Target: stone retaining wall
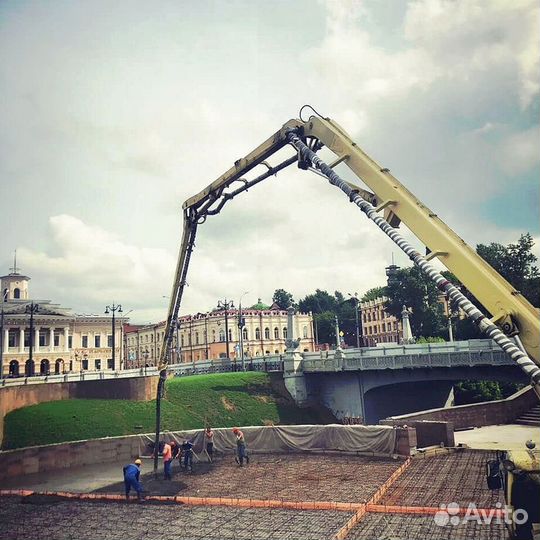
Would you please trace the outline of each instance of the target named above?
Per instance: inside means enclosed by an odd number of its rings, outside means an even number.
[[[0,388],[0,444],[2,443],[4,418],[8,413],[16,409],[44,402],[68,399],[122,399],[142,401],[147,401],[155,398],[158,379],[157,375],[147,377],[140,377],[83,381],[34,384]]]
[[[433,421],[451,422],[455,429],[512,423],[520,416],[538,403],[538,397],[530,386],[519,391],[506,399],[481,403],[434,409],[403,415],[390,417],[380,421],[381,425],[414,425],[414,421],[422,421],[426,420]]]

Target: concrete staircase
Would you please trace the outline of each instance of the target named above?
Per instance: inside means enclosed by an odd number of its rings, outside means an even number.
[[[532,426],[536,426],[540,427],[540,404],[536,404],[529,410],[519,417],[514,423]]]

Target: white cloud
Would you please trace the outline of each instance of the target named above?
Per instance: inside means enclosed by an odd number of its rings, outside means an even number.
[[[125,309],[135,309],[134,317],[145,319],[147,310],[154,311],[159,310],[159,304],[163,305],[162,295],[168,294],[175,263],[174,258],[164,250],[142,247],[126,243],[116,235],[96,226],[89,225],[72,216],[61,215],[50,218],[50,227],[56,255],[24,248],[19,250],[19,258],[24,265],[24,272],[32,277],[33,296],[50,299],[73,307],[78,311],[99,311],[114,301],[124,303]]]

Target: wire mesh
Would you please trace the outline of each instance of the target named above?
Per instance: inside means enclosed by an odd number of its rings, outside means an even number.
[[[449,524],[442,526],[437,524],[432,516],[409,516],[398,514],[371,514],[367,513],[359,524],[354,527],[347,536],[347,540],[424,540],[428,539],[453,540],[503,540],[507,538],[507,531],[505,525],[501,523],[484,524],[473,521],[462,522],[456,525]]]
[[[63,499],[41,496],[0,498],[0,540],[35,537],[63,540],[90,538],[148,540],[222,538],[227,540],[256,539],[331,539],[344,530],[346,539],[424,539],[506,538],[505,525],[468,523],[451,526],[438,526],[433,515],[412,515],[410,507],[438,508],[441,503],[457,502],[462,507],[473,501],[478,508],[492,508],[503,499],[502,493],[489,491],[485,485],[484,470],[486,460],[493,457],[494,452],[462,451],[413,459],[408,465],[402,460],[331,453],[321,454],[253,454],[249,465],[240,468],[228,454],[211,463],[196,463],[191,474],[176,468],[173,481],[155,480],[151,474],[142,478],[146,494],[194,497],[204,502],[160,504],[150,500],[140,505],[135,502]],[[317,510],[305,509],[310,503],[367,503],[367,511],[350,530],[346,525],[355,515],[348,506],[338,511],[319,504]],[[233,506],[212,506],[204,497],[228,498]],[[123,482],[117,482],[98,491],[119,494],[123,492]],[[258,509],[258,501],[275,501],[279,507]],[[235,506],[238,499],[253,507]],[[295,502],[302,503],[302,508],[289,508]],[[368,511],[375,501],[378,508]],[[381,488],[389,484],[387,491]]]
[[[470,503],[474,503],[478,508],[494,508],[498,502],[504,504],[504,494],[502,490],[489,490],[485,478],[485,466],[487,459],[495,459],[495,452],[483,451],[465,451],[443,454],[429,457],[415,458],[405,472],[394,482],[379,503],[389,505],[420,506],[437,507],[441,504],[457,503],[464,508]]]

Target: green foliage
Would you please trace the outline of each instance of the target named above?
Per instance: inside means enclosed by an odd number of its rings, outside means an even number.
[[[283,289],[276,289],[273,295],[272,299],[281,309],[286,310],[291,306],[295,305],[294,299],[292,294]]]
[[[362,296],[361,301],[364,302],[374,300],[383,296],[386,296],[386,287],[375,287],[370,289]]]
[[[322,314],[324,312],[330,311],[336,313],[338,303],[335,297],[331,295],[326,291],[316,289],[316,293],[308,295],[303,299],[301,299],[298,303],[299,310],[303,312],[309,312]]]
[[[384,310],[400,319],[402,310],[404,304],[411,312],[409,318],[413,335],[418,338],[422,336],[427,337],[444,337],[447,332],[447,324],[442,305],[439,300],[440,292],[432,281],[416,267],[397,269],[393,280],[385,287],[388,300]]]
[[[429,343],[436,343],[445,342],[445,340],[441,337],[424,337],[422,336],[416,340],[416,343],[422,344]]]
[[[299,310],[305,312],[310,311],[313,313],[318,343],[328,343],[332,345],[336,344],[335,325],[335,317],[338,317],[340,331],[344,331],[344,338],[346,343],[352,346],[356,344],[356,325],[355,306],[356,300],[352,298],[345,298],[345,295],[339,291],[335,291],[333,296],[325,290],[316,289],[315,294],[309,294],[298,302]]]
[[[273,392],[267,373],[239,373],[203,375],[167,380],[165,398],[162,402],[162,430],[172,430],[202,428],[208,423],[215,427],[231,427],[235,425],[263,425],[269,423],[316,423],[320,420],[313,411],[298,408],[292,400],[288,401]],[[135,433],[151,433],[155,428],[155,401],[146,402],[122,400],[75,399],[42,403],[13,411],[6,416],[4,431],[4,449]]]
[[[532,249],[534,242],[530,234],[526,233],[521,235],[516,244],[511,243],[506,246],[496,243],[492,243],[488,245],[480,244],[477,247],[477,253],[529,300],[534,305],[540,308],[540,275],[538,267],[533,264],[537,262],[537,257],[532,253]]]
[[[524,386],[520,384],[507,382],[489,381],[472,381],[466,380],[458,382],[454,387],[455,405],[461,405],[503,399],[511,395]]]

